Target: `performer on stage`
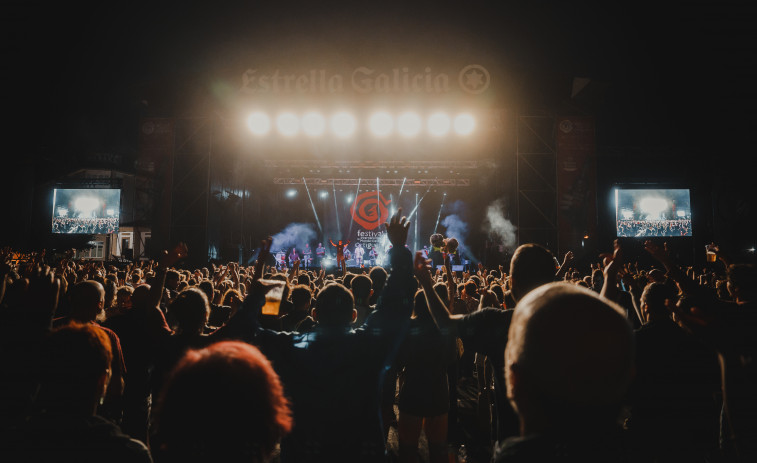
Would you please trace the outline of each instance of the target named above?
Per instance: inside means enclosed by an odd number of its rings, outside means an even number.
[[[342,269],[342,272],[345,273],[346,271],[346,262],[344,250],[350,244],[350,239],[345,243],[340,239],[336,245],[331,239],[329,241],[331,245],[337,248],[337,267]]]
[[[358,268],[363,268],[363,258],[365,251],[361,243],[357,243],[355,246],[355,263]]]
[[[291,253],[289,254],[289,258],[290,266],[293,266],[295,261],[299,260],[299,256],[297,252],[295,247],[293,247]]]
[[[276,264],[277,270],[281,270],[285,268],[286,268],[286,254],[285,250],[281,249],[276,255]]]
[[[310,268],[310,264],[312,260],[312,251],[310,247],[309,249],[309,244],[306,243],[303,252],[303,262],[305,266],[305,268],[309,270]]]
[[[369,252],[369,256],[370,264],[373,265],[377,265],[378,252],[375,247],[376,246],[372,246]]]
[[[320,267],[323,267],[323,260],[325,256],[325,249],[322,244],[323,243],[319,243],[317,248],[316,249],[316,258],[317,260],[316,265]]]

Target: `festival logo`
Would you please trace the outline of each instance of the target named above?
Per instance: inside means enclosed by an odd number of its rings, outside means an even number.
[[[480,65],[474,64],[465,67],[459,72],[458,77],[459,83],[462,90],[468,93],[476,95],[482,93],[488,89],[491,80],[490,75],[486,68]]]
[[[370,191],[361,194],[357,196],[350,210],[352,217],[357,224],[367,230],[372,230],[377,228],[388,220],[389,216],[389,211],[387,207],[391,201],[384,198],[380,192]]]

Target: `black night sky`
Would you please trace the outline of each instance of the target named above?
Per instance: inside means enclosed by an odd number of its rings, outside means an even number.
[[[728,207],[728,227],[743,229],[734,240],[754,236],[755,206],[751,182],[754,177],[755,89],[755,16],[744,2],[688,1],[655,2],[525,1],[472,1],[364,2],[186,2],[15,2],[4,6],[4,79],[7,103],[4,171],[16,173],[4,186],[6,228],[13,216],[23,217],[30,202],[20,204],[13,191],[50,180],[75,167],[90,153],[117,153],[127,158],[136,156],[140,117],[190,115],[223,108],[212,91],[212,84],[223,76],[237,76],[247,67],[306,69],[316,67],[431,63],[440,66],[469,62],[484,62],[504,84],[498,96],[503,106],[570,108],[596,117],[600,183],[657,179],[668,183],[687,182],[712,193],[713,217],[720,216],[719,202],[738,203]],[[591,78],[591,84],[579,98],[570,99],[573,77]],[[620,153],[636,153],[619,167]],[[706,240],[719,232],[714,224]]]

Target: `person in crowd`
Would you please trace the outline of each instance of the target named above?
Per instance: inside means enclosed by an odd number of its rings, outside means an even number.
[[[260,281],[255,282],[242,310],[220,330],[225,337],[247,340],[257,346],[272,362],[286,387],[287,394],[292,400],[295,425],[291,433],[281,441],[281,461],[382,462],[386,460],[386,444],[380,416],[380,390],[386,368],[391,364],[409,323],[415,284],[412,274],[412,258],[405,246],[409,223],[403,216],[400,220],[401,208],[386,225],[387,235],[395,247],[391,253],[391,272],[375,312],[360,329],[350,329],[356,315],[353,296],[345,287],[337,283],[327,285],[319,292],[313,313],[316,325],[310,332],[302,334],[270,331],[260,328],[258,317],[265,300],[266,289]],[[265,253],[272,242],[268,238],[261,252]],[[255,274],[263,273],[257,267]]]
[[[372,286],[372,282],[369,276],[365,275],[357,275],[351,280],[350,285],[355,302],[355,310],[358,312],[354,323],[353,324],[354,327],[360,327],[365,321],[369,314],[373,311],[373,307],[369,303],[370,298],[373,293]]]
[[[587,289],[563,283],[551,283],[533,290],[520,299],[512,319],[505,356],[506,394],[519,416],[521,435],[498,442],[492,460],[498,463],[516,461],[541,461],[626,462],[628,457],[617,421],[633,374],[634,360],[633,335],[622,308]]]
[[[283,331],[305,333],[310,331],[316,323],[311,316],[312,293],[308,285],[296,285],[291,292],[291,297],[292,307],[290,312],[281,317],[281,327]]]
[[[417,252],[414,264],[415,272],[424,289],[415,294],[413,315],[407,335],[401,347],[396,364],[402,378],[399,394],[399,405],[398,434],[400,463],[417,461],[418,443],[423,428],[429,448],[429,461],[433,463],[448,462],[447,443],[449,400],[449,388],[447,373],[449,365],[456,357],[456,344],[454,336],[441,334],[429,312],[426,291],[433,291],[432,297],[438,297],[434,291],[432,281],[421,252]]]
[[[71,322],[52,331],[45,340],[39,366],[41,371],[40,386],[35,405],[38,411],[25,424],[20,427],[12,445],[1,447],[0,458],[5,461],[46,462],[52,461],[108,462],[152,462],[151,454],[145,444],[122,433],[117,425],[97,415],[98,407],[106,396],[111,377],[112,353],[109,339],[104,330],[90,323]]]
[[[372,293],[369,299],[369,305],[374,306],[378,302],[378,298],[382,291],[387,280],[388,275],[386,270],[383,267],[375,266],[369,270],[368,276],[372,283]]]
[[[171,374],[157,402],[153,451],[156,462],[206,462],[210,461],[229,462],[262,463],[270,461],[280,440],[293,429],[292,414],[280,380],[268,359],[256,347],[241,342],[225,341],[215,343],[205,348],[189,350],[181,359]]]

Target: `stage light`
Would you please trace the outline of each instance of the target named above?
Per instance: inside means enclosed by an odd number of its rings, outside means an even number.
[[[372,115],[369,121],[369,127],[372,132],[375,136],[382,137],[389,135],[392,131],[394,127],[394,122],[390,114],[383,112],[378,112]]]
[[[279,133],[285,136],[290,137],[296,135],[299,131],[299,121],[296,115],[292,113],[287,112],[280,114],[277,118],[276,123]]]
[[[271,125],[270,119],[265,113],[257,111],[250,114],[247,120],[247,125],[251,132],[255,135],[261,136],[266,134],[270,131]]]
[[[668,208],[668,203],[665,199],[657,197],[645,197],[640,200],[639,205],[640,210],[650,216],[654,219],[659,219],[662,212]]]
[[[93,197],[79,197],[75,200],[74,205],[75,209],[84,215],[88,215],[92,212],[99,207],[100,203],[98,199]]]
[[[287,189],[286,196],[289,198],[294,198],[297,194],[297,190],[295,189],[289,189],[288,191]]]
[[[322,199],[324,199],[328,197],[329,196],[328,191],[324,191],[326,190],[319,192],[319,197]]]
[[[321,114],[314,112],[307,112],[302,118],[302,128],[305,133],[309,136],[315,137],[322,135],[325,131],[326,123],[325,119]]]
[[[682,218],[685,217],[686,213],[684,210],[679,210],[676,212],[677,216]]]
[[[416,114],[411,112],[407,112],[398,117],[398,130],[400,134],[407,137],[411,137],[416,135],[420,132],[422,123],[420,117]]]
[[[433,114],[428,118],[427,125],[427,129],[432,136],[441,136],[445,135],[449,132],[451,124],[450,117],[443,113],[439,112]]]
[[[475,121],[473,117],[469,114],[464,114],[457,115],[454,121],[454,129],[457,134],[462,135],[468,135],[474,131],[475,125]]]
[[[633,211],[626,209],[622,209],[621,212],[623,219],[627,220],[631,220],[633,217]]]
[[[106,213],[107,215],[112,217],[114,214],[114,209],[112,209],[108,208],[110,209],[106,209]]]
[[[353,115],[346,112],[339,112],[332,116],[330,123],[331,128],[335,135],[341,138],[346,138],[350,136],[354,133],[356,126],[356,121]]]
[[[354,196],[352,195],[347,195],[345,199],[348,204],[352,202],[354,200]]]

